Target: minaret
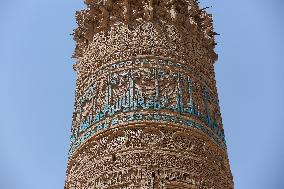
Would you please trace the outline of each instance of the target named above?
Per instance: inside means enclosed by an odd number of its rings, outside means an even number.
[[[74,32],[74,38],[76,42],[74,57],[76,61],[74,68],[77,73],[76,96],[72,125],[71,144],[68,163],[65,189],[233,189],[233,180],[230,169],[219,104],[214,71],[214,62],[218,59],[214,49],[215,45],[212,16],[199,7],[195,0],[85,0],[86,9],[76,13],[78,27]]]

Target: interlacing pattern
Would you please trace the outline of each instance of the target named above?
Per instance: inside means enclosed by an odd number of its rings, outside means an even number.
[[[233,182],[226,150],[226,145],[217,92],[213,65],[217,58],[214,50],[215,42],[211,16],[199,7],[195,0],[85,0],[88,9],[77,12],[76,16],[79,27],[74,31],[74,38],[77,43],[74,57],[78,60],[74,67],[78,75],[72,126],[71,143],[65,189],[126,189],[137,188],[146,189],[150,188],[197,189],[233,189]]]

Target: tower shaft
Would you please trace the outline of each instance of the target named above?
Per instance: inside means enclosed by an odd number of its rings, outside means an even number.
[[[74,67],[77,73],[76,95],[72,126],[71,143],[69,156],[65,189],[171,189],[233,189],[233,182],[229,164],[215,80],[214,66],[217,56],[214,51],[215,43],[211,15],[200,9],[195,0],[86,0],[87,9],[76,12],[78,27],[74,32],[76,47],[74,55],[77,61]]]

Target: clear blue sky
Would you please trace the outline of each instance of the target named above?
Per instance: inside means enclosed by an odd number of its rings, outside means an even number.
[[[0,189],[63,189],[69,144],[69,138],[74,97],[75,81],[75,74],[72,69],[73,60],[70,58],[75,45],[70,34],[75,27],[74,12],[78,9],[83,8],[83,0],[71,1],[59,0],[0,0],[0,118]],[[236,189],[284,189],[284,113],[283,109],[284,99],[284,0],[202,0],[203,6],[212,5],[211,11],[214,15],[216,31],[222,35],[217,38],[219,59],[215,66],[222,113],[231,165]]]

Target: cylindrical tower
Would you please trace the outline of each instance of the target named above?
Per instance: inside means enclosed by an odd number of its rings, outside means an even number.
[[[233,189],[233,181],[229,165],[214,73],[214,63],[218,56],[214,53],[215,42],[211,15],[200,8],[195,0],[84,0],[87,8],[76,13],[78,27],[74,32],[74,38],[77,44],[74,56],[77,61],[74,67],[78,76],[77,80],[75,104],[72,125],[71,146],[69,156],[65,189],[189,189]]]

